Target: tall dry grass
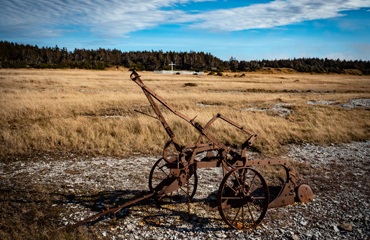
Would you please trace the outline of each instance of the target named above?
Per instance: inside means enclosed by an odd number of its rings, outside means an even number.
[[[0,69],[0,129],[0,154],[2,158],[22,154],[32,154],[38,152],[75,152],[83,154],[98,154],[124,156],[135,154],[159,154],[168,138],[160,123],[154,119],[138,113],[134,109],[151,114],[148,102],[138,86],[129,79],[129,72],[125,70],[91,71],[85,70],[40,70],[28,69],[16,70]],[[204,124],[215,114],[220,113],[258,134],[255,144],[256,149],[267,154],[276,154],[282,152],[284,144],[295,142],[307,142],[323,144],[334,142],[344,142],[369,139],[370,114],[367,109],[346,109],[336,106],[307,105],[308,100],[329,100],[343,103],[355,98],[370,98],[370,80],[368,76],[292,74],[247,74],[243,77],[239,74],[226,73],[223,77],[202,75],[195,76],[185,75],[162,75],[149,72],[141,72],[142,80],[151,88],[183,113]],[[165,115],[176,134],[184,144],[196,140],[197,133],[186,123],[165,110]],[[217,137],[230,144],[240,144],[244,137],[221,123],[213,130]],[[278,103],[288,104],[292,114],[286,117],[282,117],[267,111],[246,111],[251,108],[269,109]]]

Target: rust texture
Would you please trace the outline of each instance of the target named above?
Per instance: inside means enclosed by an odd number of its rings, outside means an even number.
[[[189,202],[195,194],[198,182],[197,169],[221,167],[223,171],[223,178],[220,184],[217,197],[217,207],[222,218],[226,224],[235,229],[247,231],[254,229],[260,224],[269,208],[280,207],[292,204],[297,201],[306,203],[313,199],[314,195],[310,187],[305,184],[297,185],[296,173],[292,166],[285,160],[249,160],[247,156],[247,149],[254,141],[257,135],[222,115],[218,114],[209,120],[204,126],[178,111],[171,105],[145,85],[136,71],[132,70],[130,77],[142,90],[147,98],[155,114],[155,118],[160,121],[169,137],[168,142],[164,145],[163,155],[152,167],[149,177],[149,190],[148,194],[111,209],[106,210],[75,224],[77,226],[96,220],[105,215],[119,212],[122,209],[149,198],[160,200],[166,197],[181,196]],[[191,125],[200,133],[196,142],[185,146],[178,143],[176,136],[160,110],[159,103],[171,112]],[[215,121],[223,121],[238,129],[246,137],[244,143],[237,149],[227,146],[214,136],[209,130]],[[285,172],[285,177],[277,193],[270,194],[270,189],[263,175],[257,170],[262,166],[280,166]]]

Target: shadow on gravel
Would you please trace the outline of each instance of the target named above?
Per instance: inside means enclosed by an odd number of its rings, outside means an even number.
[[[159,213],[149,215],[144,217],[143,220],[147,225],[168,230],[173,230],[177,232],[189,233],[193,233],[198,231],[202,232],[206,231],[209,232],[226,231],[233,230],[226,227],[220,227],[220,225],[213,225],[214,222],[222,221],[218,214],[217,205],[217,191],[211,193],[205,198],[193,198],[191,201],[190,214],[189,211],[188,205],[182,198],[182,201],[176,201],[176,199],[171,202],[167,202],[155,201],[156,205],[159,209]],[[199,209],[208,210],[206,216],[201,216],[201,214],[196,214]]]
[[[99,212],[107,208],[111,208],[120,205],[124,204],[124,203],[149,193],[146,191],[126,190],[106,191],[100,192],[96,194],[90,195],[80,195],[57,193],[50,192],[39,190],[31,189],[27,190],[23,189],[18,189],[13,187],[11,188],[0,188],[0,202],[18,203],[29,204],[33,203],[40,204],[77,204],[83,206],[92,210],[92,211]],[[141,205],[147,203],[150,199],[150,198],[134,205]]]
[[[92,216],[87,216],[81,222],[77,222],[74,226],[87,225],[91,226],[103,220],[108,218],[115,219],[124,218],[130,214],[130,207],[134,206],[143,205],[153,205],[153,198],[144,196],[151,192],[146,191],[130,190],[116,190],[114,191],[106,191],[100,192],[96,194],[90,195],[67,195],[65,203],[70,204],[74,204],[82,206],[89,209],[97,213]],[[122,208],[121,206],[132,201],[140,198],[144,198],[135,202],[131,203],[126,207]]]
[[[223,230],[224,231],[228,231],[228,230],[232,231],[232,229],[228,229],[223,227],[212,227],[212,221],[220,219],[215,219],[208,217],[200,217],[195,214],[189,214],[185,211],[170,209],[166,208],[166,212],[144,217],[145,223],[151,226],[165,229],[169,230],[173,230],[181,232],[185,232],[208,231],[210,232]],[[168,218],[176,219],[179,221],[168,222]]]
[[[202,217],[196,214],[189,214],[186,202],[175,199],[170,202],[162,202],[154,197],[150,197],[120,210],[116,213],[110,213],[106,214],[87,222],[81,225],[92,226],[102,221],[102,220],[111,219],[117,220],[122,219],[132,214],[130,210],[131,206],[147,206],[146,209],[136,209],[134,210],[142,212],[142,216],[139,216],[147,225],[160,228],[185,232],[204,231],[219,231],[221,230],[226,231],[229,229],[218,226],[212,226],[212,222],[223,220],[210,216]],[[140,198],[149,193],[146,191],[133,191],[119,190],[117,191],[106,191],[91,195],[76,196],[70,195],[66,195],[63,203],[80,205],[93,211],[98,215],[106,210],[115,208],[132,200]],[[209,207],[217,207],[216,204],[217,201],[215,197],[218,192],[214,192],[204,199],[194,199],[193,203],[203,203]],[[157,208],[157,211],[148,210],[150,208]],[[90,218],[87,215],[85,219]]]
[[[117,220],[122,219],[132,214],[131,208],[133,205],[138,206],[147,206],[147,208],[140,210],[143,216],[140,216],[147,225],[160,228],[185,232],[204,231],[226,231],[230,228],[212,224],[215,222],[222,221],[218,214],[217,205],[217,191],[214,191],[205,198],[195,198],[190,202],[198,206],[191,207],[191,212],[195,212],[195,214],[189,214],[186,202],[174,200],[170,202],[165,202],[157,201],[154,197],[150,197],[120,210],[115,213],[109,213],[98,217],[84,223],[81,225],[92,226],[106,219]],[[0,203],[18,208],[20,204],[23,209],[27,209],[34,205],[39,206],[35,215],[49,215],[49,219],[58,225],[59,213],[65,211],[65,204],[77,205],[91,211],[95,215],[101,214],[108,209],[116,208],[123,204],[148,194],[148,191],[136,190],[126,190],[104,191],[93,194],[79,195],[58,193],[54,193],[46,190],[38,189],[21,190],[13,187],[14,188],[0,188]],[[209,210],[207,214],[202,216],[196,212],[198,207]],[[88,219],[92,213],[86,215],[83,219]],[[50,214],[52,209],[57,210],[54,214]],[[74,225],[67,226],[68,229]],[[145,212],[149,208],[153,209]],[[151,211],[156,208],[158,210]],[[81,210],[76,209],[76,212]]]
[[[148,191],[128,190],[117,190],[113,191],[103,191],[96,194],[90,195],[65,195],[66,203],[71,203],[80,205],[90,209],[96,212],[100,212],[108,208],[116,207],[134,199],[141,197],[148,193]],[[151,198],[144,200],[137,203],[134,205],[141,205],[147,203]]]

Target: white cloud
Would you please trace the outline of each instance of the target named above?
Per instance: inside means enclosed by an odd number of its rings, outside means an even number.
[[[269,28],[297,23],[308,20],[323,19],[341,16],[345,10],[352,10],[370,6],[370,2],[366,0],[333,0],[329,1],[315,0],[276,0],[269,3],[252,5],[245,7],[236,8],[232,9],[218,10],[210,12],[201,13],[197,15],[185,15],[177,21],[187,22],[194,21],[196,22],[189,25],[193,28],[222,31],[234,31],[250,29]]]
[[[48,29],[62,28],[66,26],[81,26],[93,32],[115,36],[121,36],[134,31],[150,28],[175,17],[179,11],[165,11],[160,9],[176,4],[183,4],[191,1],[188,0],[108,0],[103,2],[98,0],[67,0],[63,1],[57,0],[39,0],[35,1],[27,0],[14,0],[12,1],[6,0],[0,9],[0,15],[2,19],[0,23],[0,30],[8,32],[14,31],[31,33],[40,28],[50,28]]]
[[[94,0],[84,0],[80,1],[72,0],[61,1],[57,0],[40,0],[34,1],[15,0],[11,1],[6,1],[0,13],[2,19],[1,28],[16,28],[20,29],[23,25],[25,31],[32,25],[37,28],[56,28],[71,25],[76,25],[84,26],[92,31],[112,34],[123,35],[130,32],[152,27],[169,18],[170,12],[161,11],[160,7],[169,6],[179,1],[169,0],[161,1],[157,0],[151,1],[141,1],[127,0],[123,1],[117,0],[102,1]]]
[[[332,0],[328,1],[316,0],[277,0],[262,4],[256,4],[244,7],[229,9],[223,9],[196,13],[182,11],[180,5],[192,2],[212,1],[214,0],[106,0],[103,5],[101,0],[39,0],[35,1],[27,0],[5,0],[0,10],[0,15],[2,19],[0,23],[0,36],[6,33],[29,35],[36,34],[41,36],[59,35],[68,26],[80,26],[87,30],[97,34],[112,36],[123,36],[135,31],[152,28],[168,22],[188,25],[191,28],[215,31],[236,31],[240,30],[277,27],[308,20],[329,18],[340,16],[343,11],[366,7],[370,7],[370,0]],[[179,10],[165,10],[165,7],[171,7]]]

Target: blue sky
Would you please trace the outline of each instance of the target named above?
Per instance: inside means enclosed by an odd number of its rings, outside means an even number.
[[[126,51],[147,50],[180,51],[202,51],[210,53],[224,60],[234,57],[238,60],[284,59],[289,58],[312,57],[354,60],[370,60],[370,0],[217,0],[51,0],[0,0],[0,40],[42,46],[53,47],[57,45],[72,51],[76,48],[95,49],[102,48]]]

